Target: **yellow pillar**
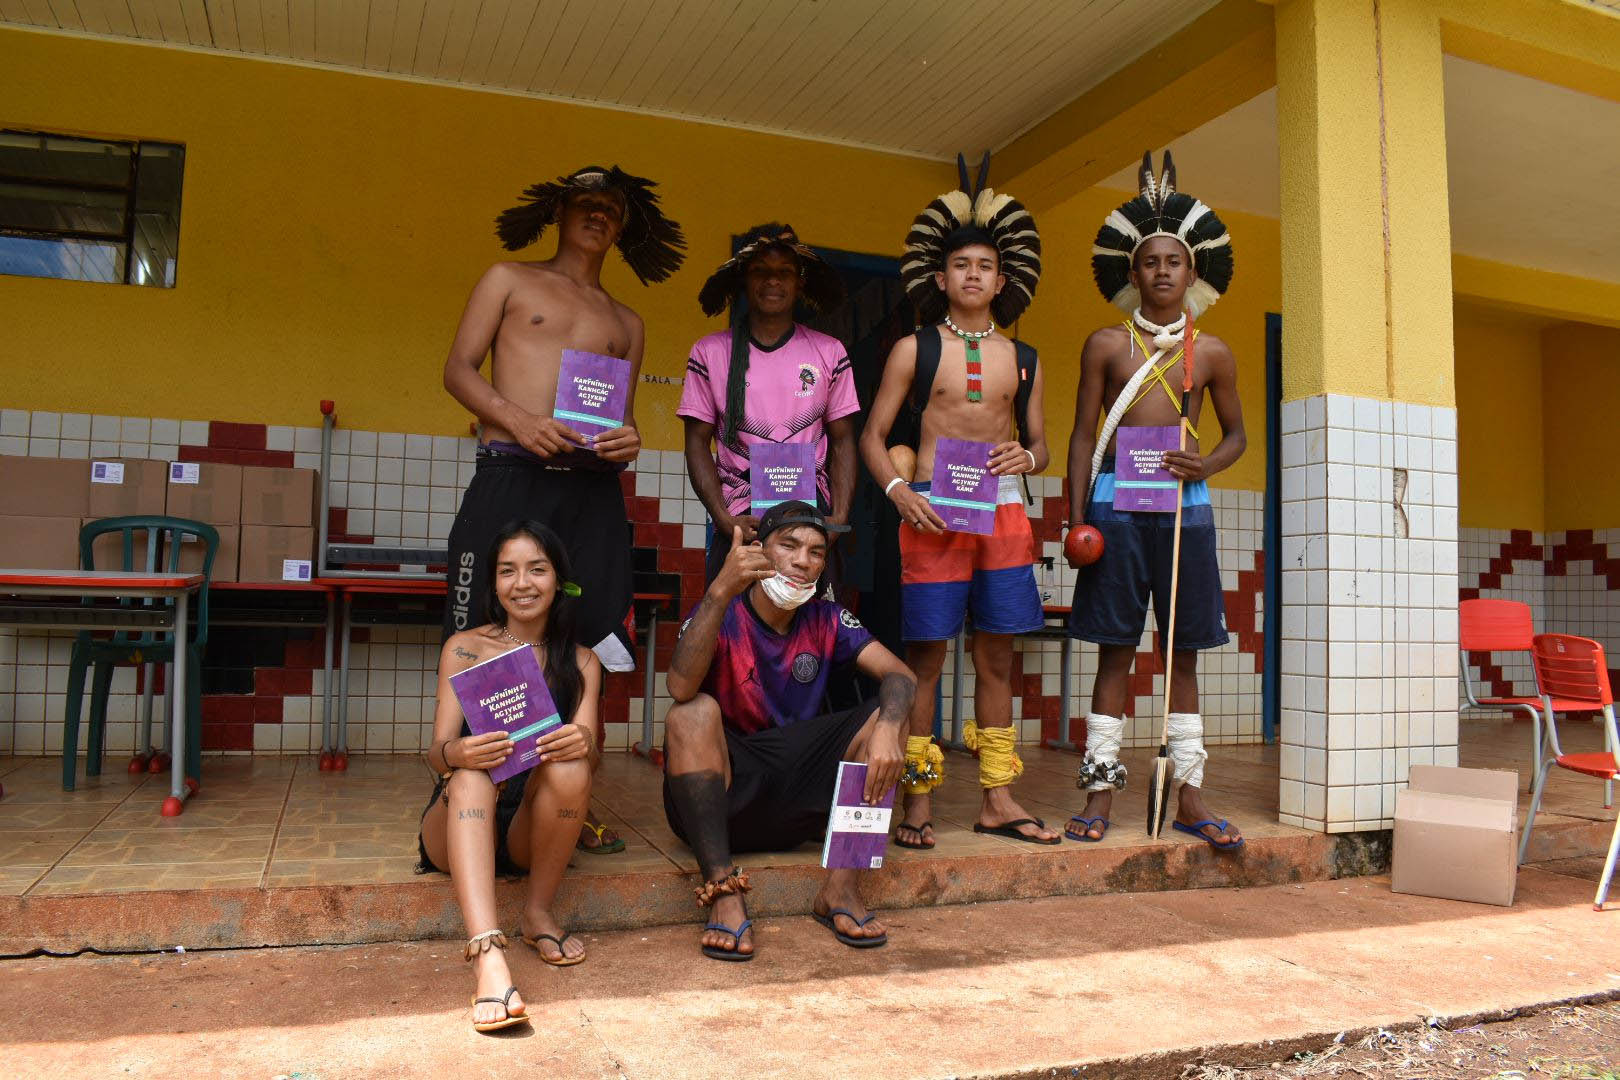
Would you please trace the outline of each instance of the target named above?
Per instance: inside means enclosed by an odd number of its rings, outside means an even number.
[[[1328,393],[1447,406],[1453,405],[1450,252],[1439,19],[1430,0],[1385,0],[1352,4],[1336,0],[1288,0],[1276,8],[1279,138],[1282,222],[1285,398],[1292,400]]]

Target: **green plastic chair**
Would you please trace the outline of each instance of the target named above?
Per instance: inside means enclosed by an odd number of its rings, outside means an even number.
[[[183,767],[189,780],[200,781],[201,757],[201,670],[208,625],[209,581],[219,542],[218,531],[206,523],[176,517],[145,515],[103,519],[83,525],[79,536],[81,568],[165,573],[180,571],[181,537],[195,536],[204,542],[203,583],[194,606],[198,618],[183,645],[187,650],[186,721],[186,760],[171,767]],[[88,776],[100,775],[104,746],[107,702],[115,665],[173,662],[176,636],[168,632],[118,631],[110,638],[96,639],[88,631],[77,634],[72,651],[64,715],[62,754],[63,790],[73,791],[76,783],[76,755],[84,686],[88,669],[94,664],[86,770]],[[95,540],[112,532],[121,534],[119,565],[96,566]],[[123,598],[121,606],[173,606],[173,599]],[[176,687],[167,687],[168,695],[178,692]]]

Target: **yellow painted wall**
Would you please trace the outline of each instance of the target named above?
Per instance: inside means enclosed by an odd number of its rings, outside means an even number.
[[[1523,529],[1542,530],[1546,528],[1542,395],[1543,389],[1542,332],[1547,322],[1474,305],[1458,304],[1454,316],[1458,434],[1459,525],[1465,528]]]
[[[319,399],[336,399],[343,425],[356,429],[460,434],[469,419],[440,388],[440,368],[467,292],[487,264],[506,256],[493,238],[492,219],[527,184],[590,162],[619,164],[658,179],[665,206],[685,227],[690,253],[686,267],[665,284],[644,289],[613,256],[604,283],[647,320],[646,374],[680,378],[690,342],[721,324],[702,317],[694,297],[705,276],[729,254],[730,235],[758,221],[784,217],[811,243],[896,256],[913,214],[954,180],[954,169],[941,164],[749,132],[462,89],[170,50],[0,29],[0,125],[182,142],[188,147],[177,287],[174,291],[0,276],[0,312],[6,313],[7,407],[313,425]],[[1118,317],[1091,284],[1090,247],[1098,224],[1126,193],[1092,189],[1041,214],[1047,273],[1020,333],[1040,347],[1047,369],[1049,441],[1060,473],[1071,424],[1080,345],[1089,331]],[[1229,215],[1240,266],[1232,291],[1203,322],[1238,354],[1251,450],[1218,485],[1261,489],[1264,475],[1263,314],[1280,304],[1277,224],[1266,219]],[[678,448],[677,385],[641,385],[637,412],[648,447]],[[550,255],[549,237],[526,254]]]
[[[488,263],[507,257],[493,237],[492,218],[528,184],[590,163],[615,164],[656,179],[667,210],[685,226],[690,254],[685,268],[665,284],[644,289],[613,255],[604,284],[643,315],[649,330],[644,372],[680,378],[690,342],[721,324],[702,317],[695,298],[703,279],[729,254],[730,236],[759,221],[786,218],[813,244],[897,255],[913,214],[954,180],[954,168],[931,162],[730,129],[469,90],[135,45],[0,29],[0,126],[175,141],[187,145],[178,287],[170,290],[0,276],[0,359],[8,375],[0,395],[6,407],[308,425],[318,422],[317,401],[335,398],[343,425],[356,429],[465,434],[469,418],[441,389],[441,366],[467,294]],[[642,385],[637,410],[649,447],[678,447],[677,386]],[[525,257],[550,255],[549,236]]]
[[[1543,379],[1542,409],[1543,415],[1547,530],[1620,526],[1620,469],[1616,468],[1615,418],[1620,415],[1620,330],[1583,324],[1565,323],[1549,327],[1542,333]]]

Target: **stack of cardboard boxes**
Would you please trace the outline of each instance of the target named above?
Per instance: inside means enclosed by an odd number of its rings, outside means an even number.
[[[78,535],[82,524],[102,518],[135,515],[165,515],[211,524],[220,534],[212,574],[214,582],[256,582],[309,581],[313,575],[318,479],[315,470],[240,466],[234,464],[110,459],[91,461],[6,456],[0,459],[0,566],[16,568],[69,569],[79,566]],[[100,569],[120,566],[119,538],[107,535],[98,542],[95,565]],[[200,569],[203,551],[200,542],[188,541],[180,559],[183,569]],[[137,536],[137,563],[145,558]]]

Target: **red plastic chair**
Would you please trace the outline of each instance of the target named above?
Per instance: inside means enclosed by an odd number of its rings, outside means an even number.
[[[1620,773],[1620,758],[1615,753],[1620,737],[1617,733],[1613,699],[1603,647],[1596,641],[1564,634],[1541,634],[1533,639],[1532,656],[1544,700],[1547,752],[1537,776],[1530,808],[1520,845],[1519,862],[1523,863],[1534,821],[1552,765],[1605,780],[1610,785]],[[1564,754],[1559,743],[1554,715],[1558,712],[1586,712],[1601,711],[1606,724],[1604,752]],[[1593,906],[1602,911],[1620,848],[1620,818],[1617,822]]]
[[[1461,653],[1460,669],[1466,708],[1494,708],[1524,711],[1531,720],[1533,742],[1532,779],[1540,769],[1542,740],[1540,728],[1542,701],[1541,697],[1477,697],[1470,679],[1468,653],[1473,652],[1530,652],[1534,635],[1531,609],[1524,603],[1499,599],[1482,598],[1462,601],[1459,605],[1459,645]]]

